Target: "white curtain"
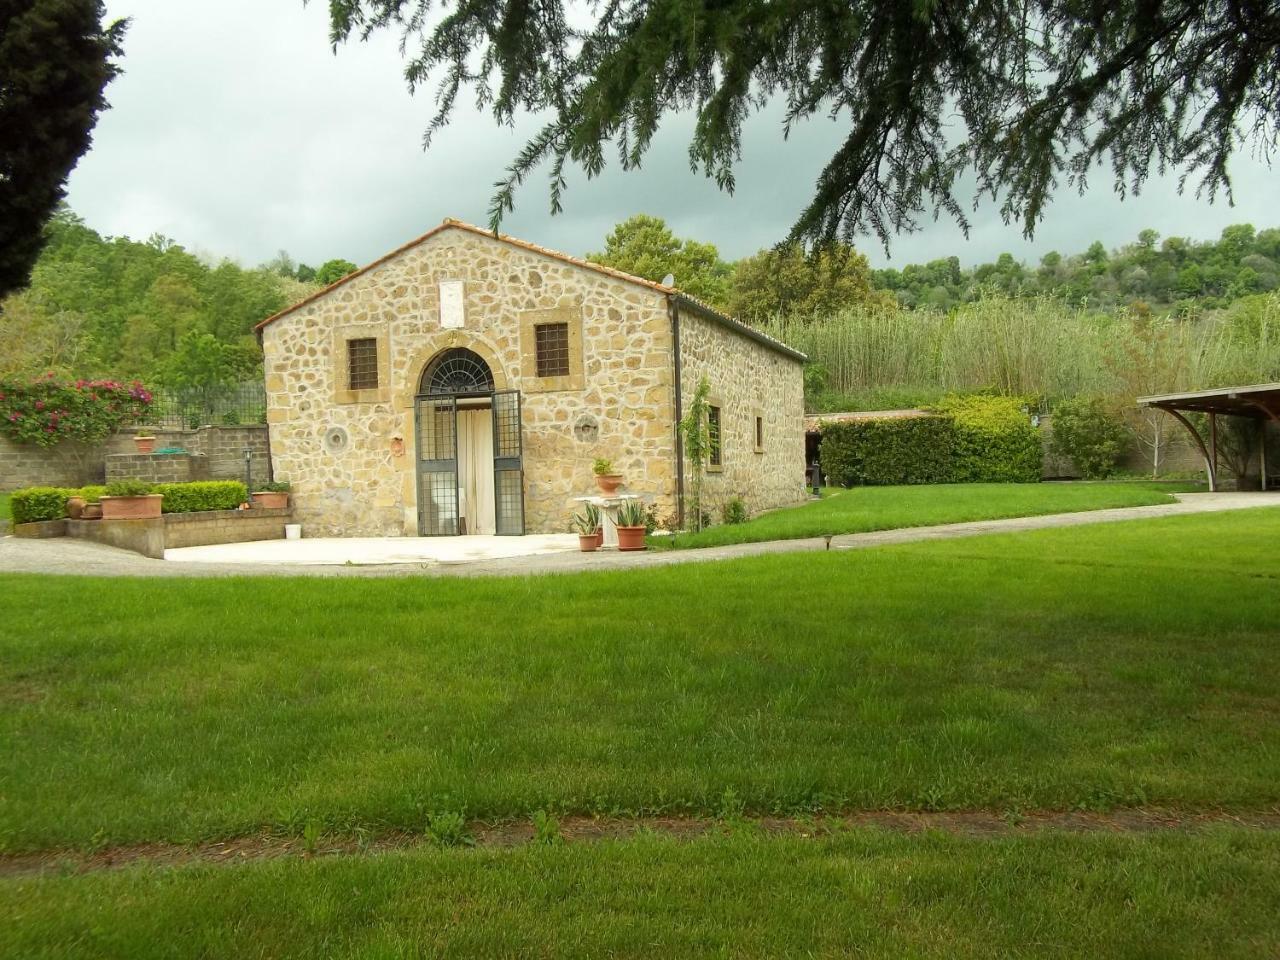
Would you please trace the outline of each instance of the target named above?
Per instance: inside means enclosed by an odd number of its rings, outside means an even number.
[[[467,533],[493,535],[495,531],[492,412],[488,408],[476,410],[458,410],[458,456],[460,499],[460,513],[466,520]]]

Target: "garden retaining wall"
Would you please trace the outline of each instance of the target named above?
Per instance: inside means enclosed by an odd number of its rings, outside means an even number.
[[[137,427],[116,434],[99,446],[63,444],[47,448],[0,439],[0,492],[32,486],[75,487],[117,479],[136,478],[159,482],[181,482],[208,479],[243,479],[245,475],[244,451],[248,448],[253,479],[269,479],[268,437],[266,425],[207,426],[192,430],[155,430],[156,448],[180,448],[184,454],[138,454],[132,437],[143,430]]]
[[[284,535],[284,526],[292,516],[291,508],[275,509],[256,508],[249,510],[211,511],[187,514],[169,514],[159,518],[136,520],[65,520],[66,535],[136,552],[154,559],[164,559],[164,550],[184,547],[281,539]]]

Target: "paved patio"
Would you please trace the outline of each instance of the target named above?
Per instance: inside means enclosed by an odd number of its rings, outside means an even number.
[[[484,536],[371,538],[322,538],[249,542],[170,549],[165,551],[165,561],[184,563],[291,565],[352,565],[425,564],[448,565],[532,557],[579,550],[578,536],[564,534],[515,537]]]
[[[823,538],[770,541],[702,549],[590,554],[561,549],[534,554],[443,562],[428,558],[362,563],[302,561],[262,561],[256,551],[268,552],[286,540],[234,545],[246,553],[238,562],[154,560],[96,543],[72,539],[28,540],[11,537],[0,538],[0,571],[99,576],[191,577],[278,576],[514,576],[637,568],[722,560],[761,555],[824,550],[828,548]],[[1191,515],[1280,506],[1280,494],[1274,493],[1213,493],[1179,494],[1177,503],[899,529],[833,536],[830,549],[842,550],[1001,533]],[[417,539],[399,538],[377,541],[388,550],[412,550],[423,545]],[[319,556],[308,553],[319,540],[291,541],[302,556]]]

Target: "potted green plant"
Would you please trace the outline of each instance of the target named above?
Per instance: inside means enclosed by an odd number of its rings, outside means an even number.
[[[617,516],[618,550],[623,551],[634,551],[645,550],[646,518],[643,503],[638,499],[629,499],[619,508]]]
[[[582,552],[594,552],[600,548],[602,539],[599,510],[595,505],[588,503],[581,512],[575,514],[572,523],[573,528],[578,535]]]
[[[105,486],[87,486],[79,490],[79,496],[84,503],[80,518],[86,520],[95,520],[102,519],[101,497],[105,494]]]
[[[287,508],[291,486],[288,481],[271,481],[259,485],[259,489],[251,493],[251,499],[254,507],[276,509]]]
[[[621,475],[615,472],[611,460],[604,458],[596,458],[593,463],[593,471],[598,487],[607,497],[615,494],[623,479]]]
[[[157,439],[154,435],[143,433],[134,436],[134,440],[137,451],[141,454],[150,454],[154,451]]]
[[[152,493],[152,485],[143,480],[129,479],[116,481],[107,485],[105,495],[101,497],[102,515],[103,520],[126,519],[152,519],[161,517],[162,495]]]

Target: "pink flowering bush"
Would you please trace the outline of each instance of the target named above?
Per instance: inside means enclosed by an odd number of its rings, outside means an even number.
[[[126,383],[113,380],[80,380],[65,382],[47,374],[28,383],[0,380],[0,434],[13,442],[49,447],[66,440],[94,443],[103,441],[120,426],[139,420],[146,414],[152,401],[152,394],[139,382]]]

